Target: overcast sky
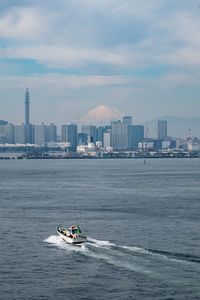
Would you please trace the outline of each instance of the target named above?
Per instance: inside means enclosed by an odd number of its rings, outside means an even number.
[[[22,122],[24,118],[24,95],[26,86],[30,89],[31,105],[31,122],[47,122],[64,123],[79,119],[83,114],[99,105],[112,105],[124,114],[131,114],[137,122],[141,122],[165,115],[189,117],[200,117],[200,1],[194,0],[56,0],[0,0],[0,119],[5,119],[11,122]]]

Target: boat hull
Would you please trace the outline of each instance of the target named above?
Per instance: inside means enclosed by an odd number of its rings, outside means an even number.
[[[86,242],[86,238],[82,236],[80,236],[76,238],[72,238],[68,237],[65,235],[57,231],[58,235],[67,243],[72,244],[81,244],[85,242]]]

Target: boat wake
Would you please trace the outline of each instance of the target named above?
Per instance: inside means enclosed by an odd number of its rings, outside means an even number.
[[[67,253],[71,252],[75,252],[85,256],[90,257],[101,260],[118,268],[124,268],[128,270],[149,275],[150,276],[158,275],[163,273],[163,268],[166,268],[175,275],[176,271],[181,269],[186,270],[191,267],[197,263],[200,263],[200,257],[196,257],[187,255],[154,250],[115,244],[108,241],[100,240],[95,239],[88,237],[86,243],[79,245],[74,245],[68,244],[62,240],[58,235],[52,235],[45,239],[44,242],[52,245],[66,251]]]

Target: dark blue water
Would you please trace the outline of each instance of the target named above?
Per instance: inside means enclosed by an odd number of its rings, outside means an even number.
[[[0,161],[0,298],[4,300],[13,299],[137,299],[200,299],[200,159],[163,159],[161,160],[148,160],[146,165],[140,160],[46,160]],[[66,245],[56,234],[57,224],[70,225],[76,222],[77,216],[81,228],[88,238],[87,244],[80,246]]]

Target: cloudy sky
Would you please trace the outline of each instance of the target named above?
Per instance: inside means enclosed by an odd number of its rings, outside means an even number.
[[[29,87],[31,98],[31,122],[50,122],[61,123],[79,119],[83,114],[101,104],[114,106],[124,114],[131,114],[137,122],[141,122],[165,115],[188,117],[200,117],[200,0],[56,0],[0,0],[0,119],[5,119],[11,122],[20,122],[24,120],[24,96],[25,88]]]

